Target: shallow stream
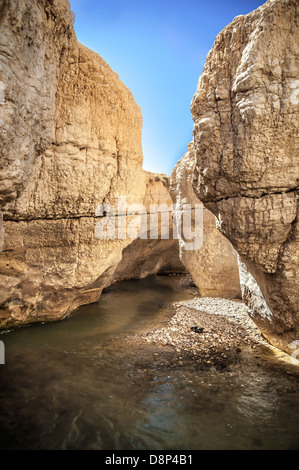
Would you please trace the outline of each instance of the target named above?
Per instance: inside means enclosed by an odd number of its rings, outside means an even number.
[[[114,285],[103,293],[98,303],[80,308],[64,321],[18,328],[1,334],[0,338],[5,344],[5,365],[0,365],[0,449],[83,449],[124,450],[261,449],[299,449],[299,369],[282,361],[270,352],[263,357],[253,352],[249,357],[241,354],[239,362],[219,371],[213,367],[205,367],[187,355],[179,358],[175,350],[169,347],[151,345],[141,339],[141,334],[165,323],[170,317],[170,302],[192,298],[191,293],[179,287],[181,276],[158,276],[140,280],[125,281]]]

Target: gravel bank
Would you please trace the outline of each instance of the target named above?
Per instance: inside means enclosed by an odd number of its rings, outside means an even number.
[[[194,298],[193,300],[174,303],[172,304],[173,316],[164,327],[151,331],[144,336],[145,340],[152,343],[173,346],[178,353],[188,352],[194,355],[205,353],[209,355],[218,352],[222,352],[225,357],[225,351],[231,351],[240,352],[242,347],[249,346],[255,348],[259,345],[270,346],[261,335],[259,330],[250,318],[247,312],[247,307],[242,301],[236,300],[230,300],[219,298]]]

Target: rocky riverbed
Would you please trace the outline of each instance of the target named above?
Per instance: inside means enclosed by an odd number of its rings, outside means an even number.
[[[278,360],[270,346],[266,345],[245,313],[243,302],[200,298],[189,276],[153,276],[145,279],[125,281],[117,283],[105,290],[98,303],[81,307],[64,321],[17,328],[1,335],[6,348],[6,363],[1,370],[0,383],[0,437],[2,449],[86,449],[108,450],[168,449],[297,449],[299,440],[298,425],[299,370],[297,366]]]
[[[145,342],[151,347],[157,347],[156,355],[162,355],[172,349],[177,357],[177,362],[194,359],[200,367],[208,367],[212,366],[223,369],[232,363],[240,362],[241,356],[261,358],[256,354],[281,356],[285,359],[286,355],[269,344],[262,335],[259,329],[251,319],[248,313],[248,309],[244,302],[238,299],[231,300],[220,298],[199,298],[199,293],[190,276],[186,275],[178,280],[181,289],[194,295],[194,299],[170,303],[168,307],[171,312],[170,317],[163,324],[152,330],[144,332],[134,337],[130,337],[130,341]],[[291,362],[288,355],[288,362]]]
[[[248,315],[247,308],[242,301],[234,300],[230,300],[218,298],[197,298],[191,301],[172,303],[173,315],[165,327],[149,332],[146,337],[147,341],[160,342],[164,344],[175,346],[178,352],[183,350],[195,353],[221,347],[238,348],[245,345],[250,345],[254,348],[257,345],[268,345],[257,328]]]

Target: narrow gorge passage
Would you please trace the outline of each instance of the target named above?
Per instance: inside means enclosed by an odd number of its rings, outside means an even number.
[[[298,403],[299,393],[298,368],[277,358],[271,350],[261,345],[244,344],[238,348],[224,344],[221,350],[192,352],[160,341],[152,341],[154,333],[164,332],[180,302],[194,303],[202,300],[187,275],[159,276],[119,282],[105,290],[97,303],[79,308],[69,318],[62,321],[44,324],[35,324],[5,332],[0,335],[6,346],[6,366],[0,380],[0,436],[3,449],[104,449],[114,450],[147,449],[278,449],[298,448],[299,434],[297,423],[299,416]],[[200,335],[193,331],[185,333],[182,329],[181,334],[191,334],[198,342]],[[205,328],[208,333],[212,326],[206,323]],[[217,320],[212,325],[216,334]],[[220,334],[225,336],[222,322]]]
[[[299,138],[299,1],[295,0],[198,1],[104,2],[96,0],[0,0],[0,428],[1,450],[68,450],[149,451],[224,450],[299,450],[299,268]]]

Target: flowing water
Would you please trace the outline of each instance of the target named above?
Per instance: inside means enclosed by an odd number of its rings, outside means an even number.
[[[187,357],[182,358],[171,348],[155,347],[140,339],[140,334],[161,325],[170,317],[170,302],[192,298],[191,294],[179,288],[180,276],[158,276],[140,280],[125,281],[114,285],[103,293],[98,303],[80,308],[64,321],[18,328],[0,335],[5,345],[5,365],[0,365],[0,449],[76,449],[133,450],[252,449],[299,449],[299,369],[282,362],[272,354],[245,359],[222,370],[202,367],[199,362]]]

